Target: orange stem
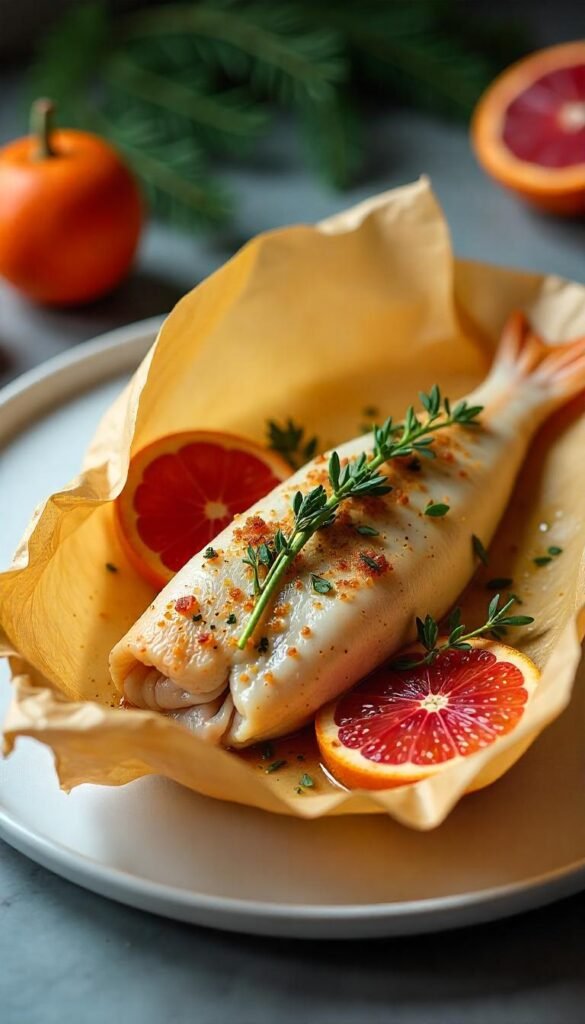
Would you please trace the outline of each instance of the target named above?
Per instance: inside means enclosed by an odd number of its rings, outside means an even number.
[[[56,156],[56,152],[52,145],[52,135],[54,128],[54,119],[55,105],[50,99],[42,98],[34,101],[31,108],[30,121],[30,127],[31,135],[36,138],[38,146],[35,157],[40,160]]]

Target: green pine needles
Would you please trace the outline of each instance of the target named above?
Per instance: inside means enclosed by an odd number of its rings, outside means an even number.
[[[293,111],[304,138],[308,157],[330,184],[341,188],[353,181],[362,161],[358,103],[373,87],[379,96],[402,99],[421,108],[467,117],[478,96],[495,72],[523,50],[514,34],[483,25],[476,17],[457,17],[456,3],[445,0],[301,0],[272,3],[248,0],[184,0],[113,17],[104,1],[73,5],[45,38],[31,77],[33,94],[50,96],[59,106],[60,123],[100,132],[120,148],[141,179],[156,212],[184,227],[224,221],[233,209],[233,198],[215,181],[214,164],[218,159],[245,157],[268,129],[277,109]]]

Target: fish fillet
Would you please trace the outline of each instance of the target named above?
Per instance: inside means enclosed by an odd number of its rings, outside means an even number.
[[[585,386],[585,339],[549,348],[532,333],[522,315],[516,313],[506,325],[492,371],[467,401],[484,406],[478,427],[453,426],[435,433],[436,460],[395,460],[383,469],[393,489],[386,497],[345,500],[333,525],[316,532],[295,561],[283,585],[244,651],[236,644],[253,607],[251,569],[242,562],[248,546],[272,539],[277,527],[291,528],[293,494],[327,482],[328,455],[317,457],[227,527],[213,542],[216,558],[199,553],[182,568],[112,651],[110,665],[113,680],[130,704],[167,713],[210,742],[239,747],[283,735],[304,725],[321,706],[346,690],[413,638],[415,615],[429,613],[438,619],[452,606],[473,573],[472,534],[488,546],[505,509],[532,436],[546,417]],[[370,434],[337,447],[341,460],[352,460],[374,444]],[[424,514],[430,500],[449,505],[449,513],[438,519]],[[315,591],[312,573],[329,581],[333,588],[324,594]],[[376,537],[358,533],[359,525],[374,528]]]

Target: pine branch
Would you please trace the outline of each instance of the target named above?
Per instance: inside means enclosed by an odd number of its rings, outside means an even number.
[[[311,24],[328,23],[344,38],[349,55],[361,79],[370,82],[378,93],[390,93],[420,108],[461,117],[469,114],[480,94],[499,69],[523,52],[521,34],[516,31],[510,36],[471,10],[468,17],[461,17],[461,5],[451,0],[362,0],[358,7],[348,0],[298,0]]]
[[[201,4],[174,4],[142,11],[125,19],[123,31],[133,38],[152,35],[190,33],[217,45],[213,54],[229,76],[237,79],[249,75],[252,87],[284,100],[303,100],[307,98],[324,101],[331,97],[336,84],[346,77],[346,69],[337,36],[327,29],[301,30],[298,12],[293,6],[283,5],[271,9],[268,5],[239,5],[232,0],[220,1]]]
[[[46,39],[41,57],[34,65],[30,81],[36,94],[46,94],[57,100],[60,122],[101,133],[119,147],[140,179],[155,213],[181,227],[198,228],[207,223],[222,223],[231,215],[233,205],[225,190],[218,186],[206,168],[203,149],[191,134],[185,132],[183,117],[173,139],[171,118],[156,120],[151,110],[153,104],[132,102],[108,81],[108,69],[115,65],[116,56],[106,44],[112,33],[103,3],[93,3],[68,12]],[[225,117],[226,111],[235,116],[233,89],[221,111],[224,116],[214,134],[216,140],[221,140],[221,131],[233,126]],[[100,86],[98,96],[93,95],[96,79]],[[251,124],[244,119],[244,127]]]
[[[293,106],[300,120],[308,157],[330,183],[342,188],[352,180],[360,163],[359,121],[350,97],[367,81],[383,94],[402,98],[421,108],[466,115],[494,71],[517,54],[518,43],[474,16],[464,19],[455,0],[319,0],[302,0],[276,5],[253,0],[211,0],[164,3],[116,19],[111,17],[106,2],[85,2],[70,7],[47,37],[30,76],[35,95],[48,94],[58,103],[60,123],[102,132],[124,150],[152,198],[157,212],[189,227],[206,220],[216,222],[229,214],[230,200],[215,183],[206,159],[218,151],[233,154],[250,148],[268,126],[268,103]]]
[[[420,35],[394,43],[380,40],[375,33],[361,31],[354,33],[354,41],[366,55],[368,75],[374,74],[377,83],[384,79],[391,85],[396,95],[423,109],[467,116],[491,77],[489,65],[480,57],[470,54],[454,40],[435,35],[431,37]]]
[[[106,67],[104,74],[106,82],[115,87],[119,87],[138,100],[192,121],[208,138],[211,145],[230,150],[237,144],[250,145],[266,128],[269,120],[267,111],[254,105],[242,90],[225,91],[218,95],[207,94],[164,75],[140,67],[122,55],[117,55]]]
[[[320,171],[325,181],[341,189],[347,187],[353,180],[362,160],[361,136],[358,116],[349,99],[342,95],[321,103],[307,103],[301,110],[302,123],[307,160]]]
[[[231,201],[225,192],[212,179],[196,173],[189,176],[187,167],[188,159],[181,157],[173,163],[168,147],[158,148],[133,147],[125,142],[119,142],[121,149],[125,151],[129,160],[147,187],[154,210],[172,222],[184,226],[187,218],[190,225],[199,227],[204,222],[213,221],[219,223],[226,221],[232,211]]]
[[[87,116],[89,106],[87,92],[88,84],[107,47],[109,28],[109,18],[102,2],[90,2],[75,7],[66,13],[46,35],[39,53],[33,63],[30,74],[30,100],[42,94],[50,96],[57,104],[64,123],[79,127]]]
[[[207,223],[223,223],[232,213],[232,203],[228,194],[214,181],[206,167],[204,155],[193,140],[188,138],[165,140],[160,131],[142,124],[137,130],[132,118],[126,120],[120,116],[110,122],[104,115],[100,115],[100,128],[119,148],[142,181],[154,211],[176,225],[198,228]]]

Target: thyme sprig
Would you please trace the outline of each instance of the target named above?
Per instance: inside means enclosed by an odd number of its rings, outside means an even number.
[[[528,625],[534,621],[533,617],[524,615],[508,615],[508,611],[518,599],[513,595],[499,608],[501,597],[499,593],[493,597],[488,606],[486,621],[476,629],[470,631],[461,621],[461,608],[457,607],[452,611],[448,621],[449,634],[443,643],[438,643],[439,633],[439,624],[430,614],[423,619],[417,617],[416,621],[418,641],[427,653],[418,658],[404,656],[393,661],[391,667],[402,670],[433,664],[440,655],[450,650],[469,650],[472,646],[470,642],[473,638],[489,635],[499,639],[504,635],[506,627],[518,627]]]
[[[350,498],[381,497],[393,490],[386,476],[378,472],[383,465],[393,459],[415,455],[430,459],[436,458],[432,446],[434,432],[455,425],[476,426],[483,407],[470,405],[464,400],[452,407],[448,399],[442,397],[439,387],[435,384],[429,393],[421,393],[420,397],[426,416],[418,417],[412,405],[408,408],[404,421],[396,425],[390,416],[382,425],[373,427],[374,447],[370,454],[364,451],[353,461],[342,466],[339,454],[334,450],[329,458],[328,472],[331,494],[320,484],[305,494],[297,490],[292,503],[294,517],[292,529],[287,535],[279,528],[272,543],[248,548],[244,563],[252,567],[256,603],[237,644],[241,650],[246,646],[271,599],[280,586],[282,578],[297,555],[318,530],[332,525],[342,502]]]
[[[313,458],[317,451],[318,443],[317,435],[306,439],[305,434],[305,428],[297,424],[290,418],[282,425],[273,420],[268,420],[266,426],[268,447],[280,453],[295,471]]]

